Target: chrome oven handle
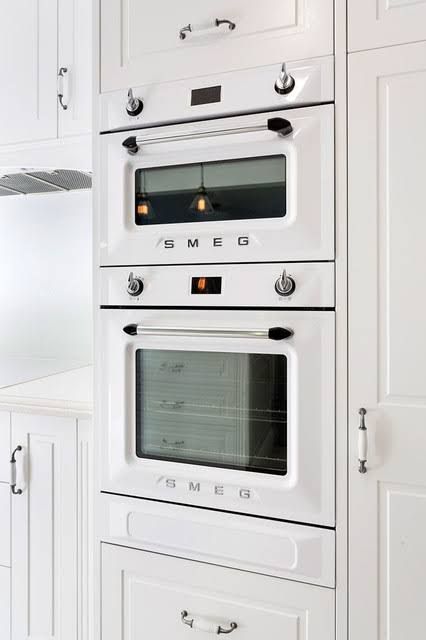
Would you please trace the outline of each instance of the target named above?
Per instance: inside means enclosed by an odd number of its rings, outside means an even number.
[[[250,329],[214,328],[186,327],[172,327],[144,326],[135,324],[131,324],[124,327],[123,330],[126,334],[133,336],[140,335],[163,336],[169,336],[196,337],[198,336],[226,338],[264,338],[279,341],[292,337],[295,333],[290,329],[279,327],[274,327],[267,329]]]
[[[292,133],[293,128],[290,122],[283,118],[275,117],[267,120],[266,124],[221,130],[212,130],[157,137],[147,138],[143,136],[132,136],[123,141],[122,146],[127,150],[129,154],[134,155],[138,153],[141,144],[146,145],[150,145],[188,140],[202,139],[219,136],[266,131],[270,131],[276,133],[281,137],[285,137]]]

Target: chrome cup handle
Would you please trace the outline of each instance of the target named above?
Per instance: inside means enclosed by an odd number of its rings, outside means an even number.
[[[194,618],[190,618],[188,613],[185,609],[181,613],[181,621],[192,629],[214,634],[216,635],[223,634],[227,634],[231,633],[236,630],[238,626],[236,622],[232,622],[226,628],[211,622],[205,619],[201,618],[196,619]]]

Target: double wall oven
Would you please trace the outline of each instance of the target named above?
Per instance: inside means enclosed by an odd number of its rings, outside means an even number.
[[[245,113],[245,99],[232,97],[230,106],[217,87],[203,87],[206,103],[194,103],[193,118],[188,122],[188,104],[182,105],[183,122],[125,120],[119,130],[108,130],[101,136],[100,155],[103,188],[100,193],[101,331],[99,360],[102,488],[104,492],[330,527],[334,527],[334,391],[335,387],[334,268],[334,118],[328,65],[312,63],[312,82],[308,63],[294,68],[294,96],[266,90],[265,79],[277,70],[256,70],[262,92],[257,113]],[[176,96],[183,95],[183,88],[176,86]]]

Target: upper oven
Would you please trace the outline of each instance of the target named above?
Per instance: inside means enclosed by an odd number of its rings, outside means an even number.
[[[130,265],[330,260],[334,260],[334,105],[321,105],[112,133],[100,137],[100,161],[103,185],[100,195],[100,259],[103,266]]]

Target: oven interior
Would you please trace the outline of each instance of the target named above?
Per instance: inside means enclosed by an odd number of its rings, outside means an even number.
[[[284,354],[184,351],[137,349],[135,355],[136,410],[136,453],[137,457],[244,470],[284,476],[287,472],[287,358]]]

